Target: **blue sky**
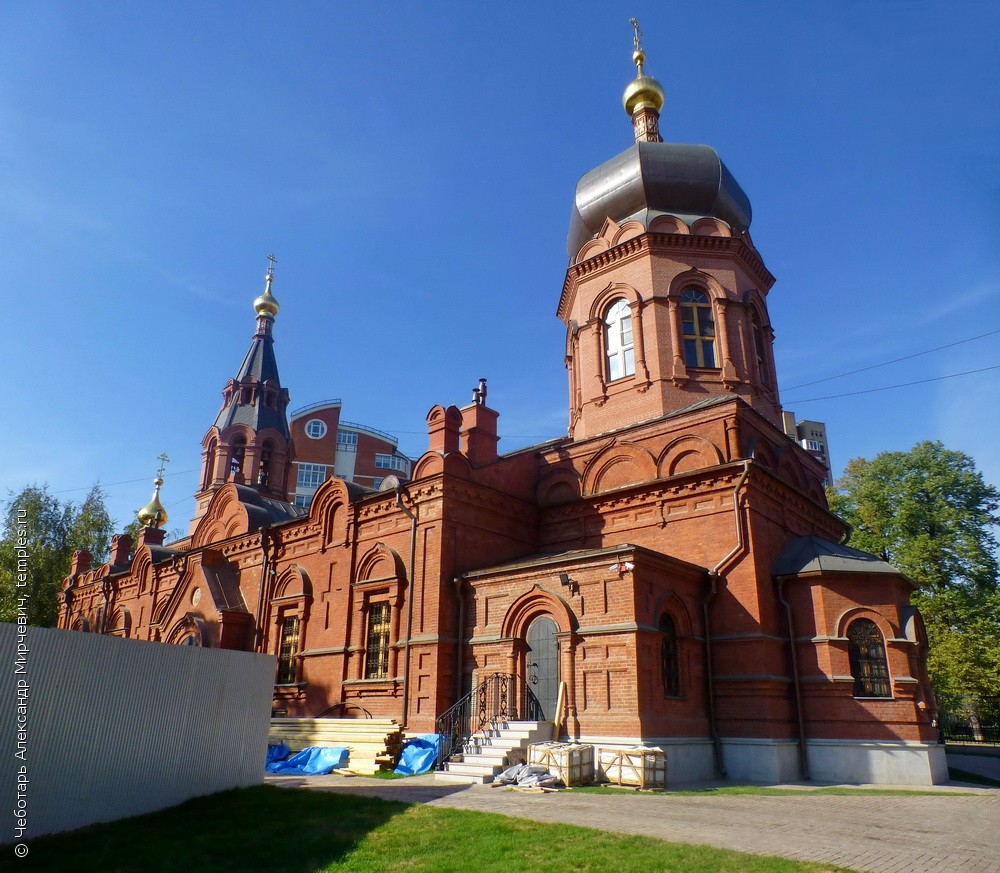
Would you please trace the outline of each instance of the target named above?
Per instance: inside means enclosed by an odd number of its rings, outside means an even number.
[[[769,299],[783,403],[799,416],[827,422],[834,465],[933,438],[972,454],[990,481],[1000,485],[999,369],[944,380],[943,376],[1000,365],[1000,333],[820,384],[809,383],[1000,330],[1000,3],[905,0],[802,2],[451,4],[42,2],[0,9],[5,45],[0,57],[0,214],[6,319],[0,359],[8,378],[0,492],[44,482],[63,499],[79,499],[99,480],[120,523],[148,499],[159,452],[172,457],[163,496],[174,526],[184,529],[192,512],[202,437],[215,418],[223,385],[238,369],[254,329],[251,301],[262,290],[268,252],[277,254],[275,350],[294,407],[339,396],[345,418],[397,433],[402,451],[417,457],[426,447],[425,414],[433,404],[466,404],[479,377],[486,376],[506,450],[564,434],[568,420],[563,328],[554,313],[567,261],[565,238],[576,179],[632,142],[619,95],[632,76],[630,15],[641,20],[648,68],[668,93],[660,124],[665,140],[714,145],[753,202],[753,239],[777,280]],[[866,394],[852,393],[923,379],[940,381]]]

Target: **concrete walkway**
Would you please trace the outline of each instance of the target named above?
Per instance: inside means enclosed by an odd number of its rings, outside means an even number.
[[[952,785],[935,787],[940,795],[846,796],[827,795],[755,796],[644,794],[623,790],[620,797],[567,791],[534,795],[503,788],[441,784],[428,775],[393,781],[332,775],[323,777],[267,777],[267,783],[363,795],[404,802],[495,813],[546,822],[569,823],[609,831],[811,861],[827,862],[856,870],[895,873],[1000,873],[1000,790]]]

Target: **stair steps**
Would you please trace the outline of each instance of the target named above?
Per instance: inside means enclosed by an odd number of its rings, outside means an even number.
[[[527,745],[551,739],[551,722],[510,721],[496,724],[473,735],[467,743],[461,760],[448,760],[435,775],[436,781],[471,784],[476,783],[483,784],[492,782],[493,777],[509,766],[508,759],[516,749],[526,753]]]

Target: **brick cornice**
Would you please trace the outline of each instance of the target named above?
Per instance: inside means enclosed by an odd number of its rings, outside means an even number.
[[[569,267],[566,274],[557,310],[557,316],[565,322],[569,315],[569,303],[572,292],[581,279],[644,254],[659,254],[682,250],[728,255],[733,258],[759,283],[764,294],[774,284],[775,278],[766,268],[759,254],[742,238],[647,232],[639,236],[624,241]]]

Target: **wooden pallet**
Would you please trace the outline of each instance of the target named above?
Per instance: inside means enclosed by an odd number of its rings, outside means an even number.
[[[355,773],[371,774],[381,769],[390,769],[398,761],[403,739],[398,723],[394,719],[272,718],[268,740],[274,743],[284,742],[293,753],[309,747],[346,747],[349,752],[348,768]]]

